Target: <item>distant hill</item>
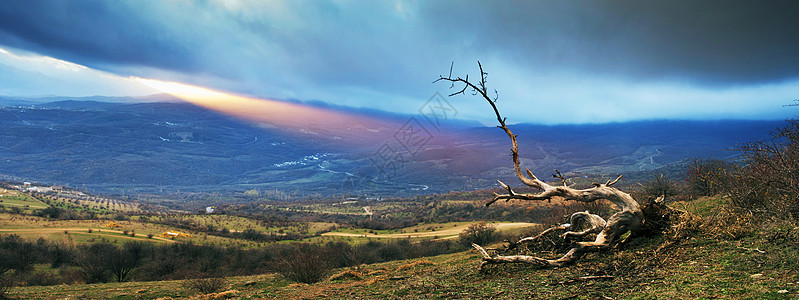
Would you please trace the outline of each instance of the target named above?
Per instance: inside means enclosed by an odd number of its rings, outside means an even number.
[[[0,107],[0,174],[57,184],[79,185],[105,192],[239,192],[250,189],[279,191],[298,194],[385,196],[491,188],[496,186],[496,178],[514,183],[509,154],[509,143],[502,130],[461,121],[444,121],[435,128],[422,117],[335,107],[309,103],[303,105],[345,111],[354,118],[363,115],[387,121],[375,129],[336,129],[312,124],[297,131],[247,122],[184,102],[127,103],[118,98],[112,103],[91,99],[59,99],[55,102]],[[610,124],[547,126],[528,124],[510,125],[519,136],[522,164],[546,178],[555,167],[562,172],[601,174],[649,172],[689,157],[732,157],[736,153],[725,150],[739,143],[764,137],[781,123],[776,121],[652,121]],[[402,140],[412,124],[418,129],[415,139]]]

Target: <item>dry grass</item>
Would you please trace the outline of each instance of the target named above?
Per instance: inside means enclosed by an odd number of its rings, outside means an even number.
[[[418,260],[399,266],[395,271],[399,272],[407,270],[411,270],[415,269],[420,266],[425,266],[434,265],[434,263],[428,260]]]
[[[346,270],[339,273],[332,275],[329,279],[330,281],[345,280],[360,280],[363,276],[363,274],[354,270]]]

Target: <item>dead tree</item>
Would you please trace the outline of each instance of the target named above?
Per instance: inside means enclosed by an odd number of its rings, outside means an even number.
[[[446,81],[451,83],[450,89],[463,83],[463,88],[449,95],[454,96],[470,91],[486,100],[491,106],[500,125],[511,141],[511,154],[516,176],[523,184],[541,190],[540,192],[519,194],[514,192],[511,187],[500,181],[500,185],[506,190],[508,194],[495,194],[494,198],[484,205],[489,206],[495,202],[501,200],[509,201],[513,199],[531,201],[551,200],[556,198],[584,202],[591,202],[602,199],[606,199],[618,207],[618,211],[606,221],[600,217],[586,212],[578,212],[572,215],[572,221],[582,218],[591,225],[588,229],[578,232],[571,231],[571,225],[560,228],[568,230],[563,237],[584,237],[592,233],[598,233],[594,241],[583,241],[575,242],[567,253],[558,259],[547,259],[524,255],[502,256],[492,256],[480,245],[472,244],[482,255],[483,262],[481,267],[487,264],[516,263],[526,263],[538,265],[544,267],[556,267],[571,263],[581,257],[584,253],[607,249],[619,241],[620,237],[627,232],[640,230],[644,223],[644,217],[641,207],[630,195],[613,187],[622,177],[602,183],[594,183],[593,187],[585,189],[575,189],[567,186],[563,180],[563,186],[554,186],[540,180],[528,169],[523,173],[520,164],[517,139],[506,124],[506,119],[502,117],[495,103],[498,97],[495,89],[493,100],[487,92],[486,81],[487,73],[483,71],[482,65],[478,62],[480,73],[479,81],[475,83],[469,80],[468,74],[465,78],[460,77],[452,78],[452,65],[448,77],[441,76],[434,82]],[[662,197],[655,202],[662,202]],[[520,240],[534,239],[533,237]]]

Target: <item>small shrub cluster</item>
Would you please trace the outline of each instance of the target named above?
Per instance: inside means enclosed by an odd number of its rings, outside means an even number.
[[[217,293],[223,291],[227,289],[229,285],[227,279],[220,277],[209,277],[207,278],[199,278],[193,279],[188,282],[188,288],[192,290],[196,291],[202,294],[206,294]]]
[[[656,198],[662,196],[668,198],[679,194],[680,190],[678,187],[676,182],[662,174],[657,174],[648,182],[643,185],[643,193],[649,198]],[[645,199],[639,199],[640,201]]]
[[[472,244],[485,245],[494,241],[495,237],[496,228],[494,225],[488,224],[485,222],[480,222],[471,225],[466,229],[459,235],[459,239],[462,244],[468,247],[470,247]]]
[[[713,159],[694,159],[686,173],[685,180],[688,192],[693,195],[698,196],[711,196],[724,192],[724,187],[729,181],[734,168],[733,164],[723,160]]]
[[[328,249],[324,249],[318,245],[306,244],[299,244],[291,253],[287,253],[281,256],[277,269],[279,273],[288,279],[293,281],[305,283],[314,283],[319,281],[326,277],[332,268],[332,264],[328,261],[327,257],[333,253],[326,253]]]

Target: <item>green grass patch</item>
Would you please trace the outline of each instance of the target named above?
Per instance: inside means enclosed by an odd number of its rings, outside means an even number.
[[[16,207],[24,211],[28,212],[49,207],[50,206],[42,202],[35,198],[23,193],[11,193],[5,194],[0,198],[0,207],[9,208]]]

